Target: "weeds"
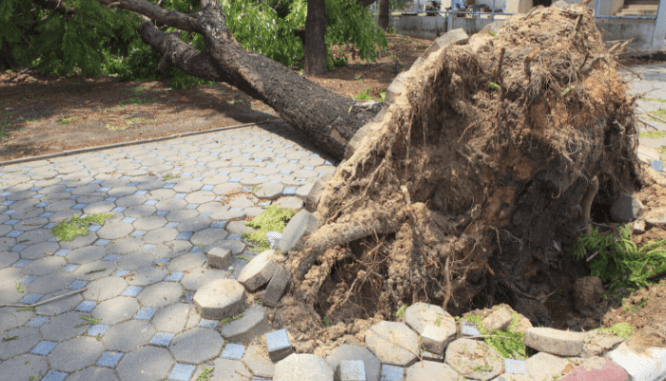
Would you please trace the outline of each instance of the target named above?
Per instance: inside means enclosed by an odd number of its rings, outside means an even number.
[[[51,234],[57,237],[57,241],[71,241],[78,236],[87,236],[90,232],[89,228],[90,224],[94,222],[103,226],[106,219],[114,217],[116,215],[101,213],[95,213],[97,214],[90,215],[84,218],[81,218],[77,215],[72,216],[71,220],[66,219],[62,221],[52,229]]]
[[[397,311],[395,315],[398,318],[402,318],[404,315],[406,311],[406,307],[407,307],[404,303]]]
[[[179,178],[180,176],[180,174],[173,175],[169,174],[166,174],[163,178],[164,181],[167,181],[171,179]]]
[[[76,328],[87,325],[94,325],[99,323],[100,321],[101,323],[101,319],[97,318],[92,318],[84,315],[80,315],[80,318],[84,320],[84,322],[77,325],[74,327]]]
[[[598,329],[598,332],[606,332],[611,333],[619,337],[627,339],[635,332],[634,328],[627,322],[622,322],[616,324],[609,328],[602,329]]]
[[[265,248],[269,248],[266,238],[266,234],[273,231],[282,232],[290,220],[297,212],[298,210],[284,209],[276,205],[271,205],[261,208],[266,211],[256,217],[251,221],[244,225],[257,229],[255,232],[249,233],[243,233],[242,237]]]
[[[241,314],[233,317],[229,317],[221,320],[220,322],[223,323],[228,323],[239,319],[243,317],[243,314]]]
[[[16,282],[16,290],[21,293],[24,293],[24,291],[23,291],[19,282]]]
[[[207,381],[212,377],[212,373],[214,370],[214,368],[213,367],[209,368],[208,367],[204,367],[202,371],[197,378],[196,381]]]
[[[77,122],[78,117],[76,116],[72,116],[74,117],[64,118],[57,122],[57,124],[64,125],[73,123]]]

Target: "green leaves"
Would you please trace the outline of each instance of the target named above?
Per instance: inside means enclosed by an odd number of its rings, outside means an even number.
[[[90,233],[89,229],[89,225],[94,222],[100,225],[104,225],[105,220],[116,216],[111,214],[97,213],[81,218],[77,215],[72,216],[71,220],[64,220],[54,227],[51,232],[52,235],[58,237],[56,241],[71,241],[78,236],[86,236]]]

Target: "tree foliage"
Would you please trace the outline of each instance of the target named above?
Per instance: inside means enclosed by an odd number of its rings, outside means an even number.
[[[137,29],[144,20],[140,15],[126,10],[111,9],[93,0],[63,0],[58,11],[50,10],[46,1],[4,0],[0,4],[0,41],[8,46],[13,60],[20,66],[31,66],[42,72],[63,75],[76,73],[83,76],[116,75],[125,80],[154,80],[165,76],[171,78],[173,88],[190,87],[207,81],[191,77],[174,66],[164,74],[157,73],[157,66],[161,57],[139,38]],[[226,23],[243,48],[256,51],[289,67],[302,66],[303,42],[295,35],[297,30],[304,27],[308,0],[222,0]],[[362,59],[371,60],[377,57],[379,48],[387,47],[384,34],[374,21],[369,10],[356,0],[326,0],[327,27],[326,40],[328,46],[353,44]],[[200,0],[163,0],[159,6],[183,13],[200,11]],[[163,28],[164,33],[179,32],[182,40],[201,50],[205,49],[203,37],[195,33],[182,32],[173,28]],[[334,60],[329,50],[327,66],[345,65],[344,59]]]

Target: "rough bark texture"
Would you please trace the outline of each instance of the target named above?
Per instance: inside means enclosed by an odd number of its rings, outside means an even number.
[[[379,8],[378,23],[382,29],[387,30],[389,26],[389,15],[390,11],[389,6],[389,0],[379,0]]]
[[[166,10],[144,0],[119,0],[117,8],[130,10],[162,23],[182,30],[200,33],[205,39],[206,49],[202,53],[182,42],[176,34],[166,34],[158,30],[150,23],[143,23],[138,30],[141,38],[164,57],[159,68],[166,68],[170,65],[175,65],[189,74],[200,78],[227,82],[249,95],[264,102],[278,112],[280,116],[302,132],[317,146],[335,159],[342,158],[347,143],[358,129],[376,113],[354,106],[355,102],[321,87],[286,67],[255,52],[248,52],[241,47],[227,28],[219,1],[202,1],[202,10],[191,14],[184,14],[171,10]],[[110,0],[99,0],[109,4]]]
[[[307,37],[304,41],[305,62],[304,71],[305,75],[313,76],[326,74],[326,50],[325,35],[326,27],[325,4],[325,0],[308,0],[308,6],[305,31]]]

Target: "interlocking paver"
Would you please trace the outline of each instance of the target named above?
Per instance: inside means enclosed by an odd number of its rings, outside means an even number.
[[[80,370],[88,366],[95,364],[102,354],[104,350],[103,344],[93,337],[79,337],[61,344],[56,347],[48,356],[51,368],[59,371],[72,372]]]
[[[156,330],[150,322],[142,320],[134,319],[111,327],[104,335],[102,339],[104,346],[107,350],[123,352],[129,352],[141,346],[147,345],[156,332]]]
[[[154,308],[158,309],[176,302],[182,296],[183,289],[178,283],[168,282],[159,282],[143,289],[137,298],[141,300],[142,305],[149,308]]]
[[[77,279],[89,282],[105,277],[109,276],[115,272],[116,268],[116,264],[108,261],[99,260],[82,265],[74,271],[74,275]]]
[[[91,367],[86,369],[69,375],[66,381],[88,381],[92,380],[99,381],[119,381],[113,370],[104,368],[95,367]]]
[[[37,328],[23,327],[17,329],[6,331],[0,334],[0,360],[5,361],[17,355],[29,352],[33,348],[40,342],[42,341]],[[13,338],[10,341],[9,338]]]
[[[168,274],[168,270],[162,267],[154,266],[150,265],[152,266],[144,267],[134,271],[134,275],[126,278],[130,285],[139,286],[146,286],[162,281]]]
[[[0,364],[0,380],[3,381],[28,380],[36,375],[46,374],[48,371],[48,364],[46,358],[38,355],[30,354],[25,354],[11,359]]]
[[[103,302],[102,302],[93,309],[92,314],[93,318],[97,318],[102,319],[103,324],[111,325],[131,319],[139,309],[139,304],[135,298],[120,296]]]
[[[149,346],[147,346],[129,353],[124,356],[116,368],[121,381],[149,381],[165,379],[168,375],[174,361],[167,349]]]
[[[205,328],[196,328],[177,335],[173,341],[171,351],[177,361],[192,363],[200,363],[211,359],[219,355],[224,344],[224,339],[216,331]]]

